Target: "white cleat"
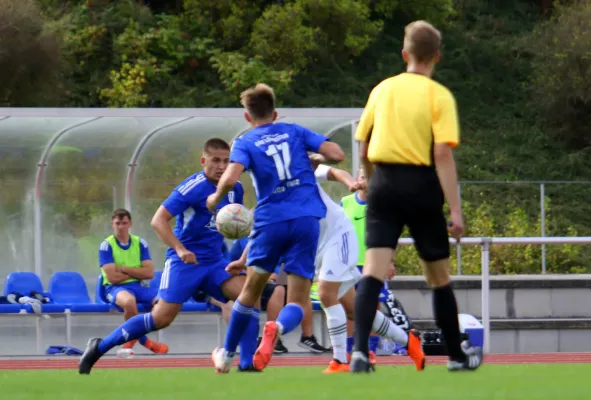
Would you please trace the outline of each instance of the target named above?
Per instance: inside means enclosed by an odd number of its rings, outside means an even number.
[[[133,349],[122,348],[117,350],[116,355],[118,358],[129,359],[133,358],[134,354],[135,354],[133,350]]]
[[[212,359],[216,373],[220,374],[229,372],[232,366],[234,358],[234,354],[230,353],[221,347],[216,347],[212,353]]]

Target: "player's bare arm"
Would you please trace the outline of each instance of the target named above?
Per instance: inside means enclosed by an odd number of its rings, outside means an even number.
[[[153,217],[151,225],[161,241],[173,249],[185,264],[196,264],[197,262],[195,254],[187,250],[183,244],[177,239],[172,230],[169,222],[173,217],[165,207],[160,206]]]
[[[218,183],[216,192],[207,198],[206,205],[210,212],[214,213],[218,205],[221,201],[235,186],[245,168],[241,163],[232,162],[225,170]]]
[[[337,144],[329,141],[326,141],[320,145],[318,151],[325,159],[325,163],[331,164],[335,164],[344,161],[345,155],[341,147]]]
[[[434,147],[434,161],[441,186],[448,204],[450,212],[451,225],[449,229],[451,234],[456,240],[460,240],[463,233],[463,224],[460,199],[459,198],[456,167],[451,146],[446,143],[436,143]]]
[[[352,192],[358,191],[358,185],[355,179],[351,174],[344,170],[335,168],[331,168],[328,173],[328,180],[337,182],[341,183],[345,186]]]
[[[152,260],[143,260],[140,268],[133,268],[125,266],[119,266],[120,271],[134,278],[142,280],[147,279],[152,279],[154,275],[154,266]]]
[[[365,179],[368,183],[370,179],[373,172],[373,164],[369,161],[368,154],[369,142],[364,141],[360,141],[359,146],[359,153],[360,161],[363,167],[365,174]]]
[[[230,262],[226,268],[226,271],[234,275],[238,275],[242,270],[246,269],[247,256],[248,252],[248,244],[247,244],[244,249],[242,254],[240,258],[234,261]]]
[[[131,276],[121,271],[119,266],[116,266],[113,262],[108,264],[104,264],[102,267],[106,274],[107,278],[111,284],[118,284],[126,280],[130,279]]]

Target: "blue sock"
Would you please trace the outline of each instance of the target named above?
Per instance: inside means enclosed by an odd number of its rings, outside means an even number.
[[[369,350],[374,352],[375,353],[377,349],[380,339],[380,337],[378,336],[370,336],[369,341]]]
[[[347,340],[347,353],[350,354],[352,353],[352,349],[354,344],[354,337],[348,337]]]
[[[253,365],[253,357],[256,351],[259,331],[260,327],[259,322],[259,309],[253,308],[250,322],[240,341],[240,361],[239,366],[244,369]]]
[[[140,337],[138,340],[141,345],[145,345],[148,339],[147,336],[143,335],[145,336]]]
[[[224,349],[230,353],[235,353],[239,342],[246,331],[252,318],[253,307],[244,306],[237,300],[236,300],[233,307],[229,322],[224,345]]]
[[[148,333],[156,330],[155,328],[152,313],[140,314],[133,317],[128,320],[122,325],[117,328],[101,341],[98,347],[99,351],[104,354],[115,346],[123,344],[131,340],[140,338],[141,337]]]
[[[296,328],[301,322],[303,318],[304,314],[302,307],[297,304],[293,303],[289,303],[281,310],[277,318],[277,324],[279,324],[283,327],[282,336],[290,332]]]

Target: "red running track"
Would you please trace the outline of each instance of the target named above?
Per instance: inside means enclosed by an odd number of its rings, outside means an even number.
[[[137,356],[130,359],[120,359],[113,357],[107,357],[101,360],[96,364],[95,368],[115,369],[120,368],[208,368],[212,367],[210,357],[191,357],[176,358],[169,356]],[[492,354],[485,357],[485,364],[534,364],[557,363],[591,363],[591,353],[544,353],[540,354]],[[37,370],[60,369],[77,369],[78,357],[71,358],[47,359],[6,359],[0,360],[0,370]],[[330,358],[326,356],[275,356],[271,362],[270,366],[323,366],[328,365]],[[378,365],[413,365],[409,357],[399,356],[391,356],[389,357],[378,357]],[[427,358],[427,365],[440,365],[447,362],[446,357],[433,356]]]

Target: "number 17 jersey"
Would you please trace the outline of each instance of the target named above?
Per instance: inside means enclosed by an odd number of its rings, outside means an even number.
[[[274,123],[256,127],[235,140],[231,148],[230,161],[242,164],[250,173],[257,199],[257,205],[254,211],[254,228],[277,222],[303,217],[325,218],[326,208],[319,193],[314,172],[307,152],[317,152],[321,145],[327,138],[296,124]]]

